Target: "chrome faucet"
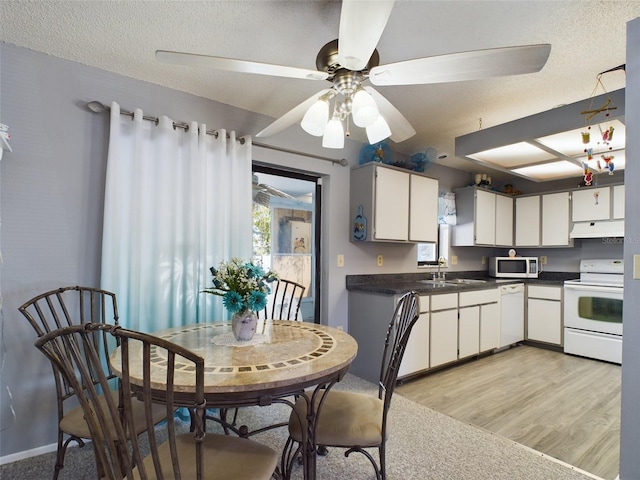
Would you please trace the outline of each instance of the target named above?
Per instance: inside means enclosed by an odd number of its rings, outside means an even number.
[[[441,272],[441,267],[444,266],[446,261],[444,257],[440,256],[438,260],[438,264],[437,275],[435,271],[433,274],[433,280],[443,280],[443,282],[446,278],[446,274],[445,272]]]

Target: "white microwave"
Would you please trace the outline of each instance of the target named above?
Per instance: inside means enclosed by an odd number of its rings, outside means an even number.
[[[489,261],[489,275],[493,277],[506,278],[537,278],[539,273],[538,268],[538,257],[491,257]]]

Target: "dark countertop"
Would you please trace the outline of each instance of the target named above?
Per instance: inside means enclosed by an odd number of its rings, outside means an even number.
[[[464,272],[447,272],[446,277],[448,281],[460,278],[484,280],[484,283],[432,285],[421,281],[431,279],[431,273],[385,274],[357,275],[346,275],[346,288],[350,291],[355,291],[388,294],[402,294],[409,291],[415,291],[422,295],[426,295],[446,293],[453,293],[463,291],[487,289],[510,283],[520,283],[540,285],[562,286],[565,280],[575,279],[579,277],[579,272],[542,272],[537,279],[498,279],[487,276],[486,271]]]

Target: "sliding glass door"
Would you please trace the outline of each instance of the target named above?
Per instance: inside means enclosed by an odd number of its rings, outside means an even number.
[[[319,227],[320,183],[318,177],[262,166],[254,165],[253,170],[253,247],[254,261],[278,273],[281,278],[297,282],[306,288],[301,304],[299,318],[305,321],[319,323],[319,239],[320,231]]]

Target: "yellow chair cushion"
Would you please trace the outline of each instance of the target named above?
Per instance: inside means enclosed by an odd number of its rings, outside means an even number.
[[[88,425],[84,418],[84,413],[81,406],[77,406],[69,411],[61,420],[59,424],[59,429],[70,435],[80,438],[91,438],[91,436]],[[143,403],[135,399],[133,403],[134,423],[136,427],[136,436],[147,430],[145,418],[145,408]],[[154,424],[166,418],[166,405],[155,404],[153,406],[152,413]],[[117,406],[118,403],[118,390],[109,392]],[[105,397],[100,397],[100,403],[107,409]]]
[[[338,391],[329,391],[321,408],[316,431],[316,445],[322,445],[339,447],[362,446],[376,446],[382,444],[382,433],[383,401],[371,395]],[[289,420],[289,435],[298,442],[302,442],[302,431],[307,429],[306,411],[307,411],[305,398],[299,398]],[[300,414],[301,424],[295,412]],[[320,400],[316,399],[316,405]]]
[[[218,480],[269,480],[275,470],[279,458],[277,453],[267,446],[248,439],[216,434],[206,434],[203,444],[204,472],[204,478],[214,478]],[[180,468],[181,478],[196,479],[195,441],[192,433],[176,436],[176,442]],[[172,460],[168,442],[158,446],[158,451],[163,474],[160,478],[167,480],[174,480],[172,465]],[[144,459],[143,464],[149,478],[156,478],[151,454]],[[141,474],[135,469],[134,478],[139,479]]]

